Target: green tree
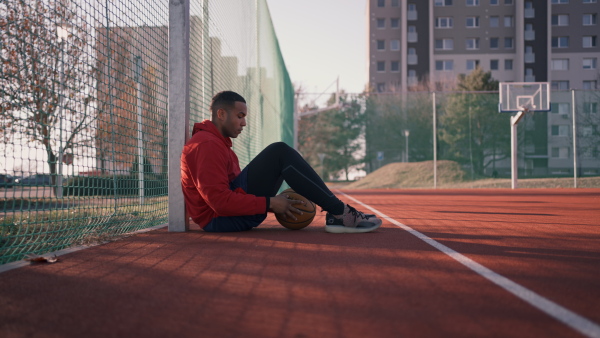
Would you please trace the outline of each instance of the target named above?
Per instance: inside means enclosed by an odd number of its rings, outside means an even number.
[[[362,158],[357,153],[361,146],[359,139],[364,130],[364,118],[361,105],[361,98],[342,94],[340,100],[343,108],[326,111],[316,114],[303,117],[299,124],[298,147],[301,154],[315,169],[325,179],[340,172],[344,174],[347,180],[352,167],[362,162]],[[306,106],[300,110],[305,112],[319,108]],[[333,95],[327,105],[333,105],[335,99]]]
[[[350,98],[349,101],[347,96],[343,96],[340,100],[342,104],[343,108],[334,110],[329,113],[329,119],[331,124],[336,127],[337,131],[330,136],[329,144],[332,149],[326,154],[325,163],[329,172],[336,172],[343,171],[346,180],[349,180],[349,173],[352,167],[362,162],[362,156],[358,156],[357,153],[361,146],[359,139],[364,129],[364,115],[360,104],[357,98]]]
[[[442,143],[443,157],[470,166],[473,175],[483,175],[486,168],[494,166],[496,161],[510,157],[510,130],[507,115],[497,113],[498,99],[498,81],[493,79],[490,72],[484,72],[479,66],[467,76],[463,75],[459,76],[457,87],[459,92],[449,96],[445,108],[445,113],[440,116],[440,138]]]

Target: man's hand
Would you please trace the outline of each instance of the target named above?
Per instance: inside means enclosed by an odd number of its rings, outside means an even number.
[[[303,213],[292,205],[299,204],[305,204],[305,202],[300,200],[295,200],[289,199],[288,195],[284,193],[270,198],[270,208],[275,214],[282,215],[284,218],[289,219],[298,220],[294,214],[295,213],[301,215]]]

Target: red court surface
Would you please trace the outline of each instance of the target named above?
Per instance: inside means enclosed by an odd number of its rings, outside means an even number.
[[[59,263],[18,268],[0,274],[0,337],[476,337],[559,337],[600,336],[600,189],[520,190],[474,190],[388,190],[344,191],[343,200],[365,211],[353,198],[387,216],[382,227],[372,234],[330,234],[323,232],[324,214],[320,212],[311,226],[298,232],[284,229],[270,216],[265,224],[251,232],[228,234],[209,234],[196,229],[186,233],[170,233],[163,229],[148,232],[61,256]]]

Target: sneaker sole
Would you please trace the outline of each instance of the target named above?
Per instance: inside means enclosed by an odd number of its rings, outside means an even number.
[[[331,233],[363,233],[370,232],[377,229],[381,226],[381,221],[380,223],[375,225],[366,227],[367,226],[358,226],[354,228],[350,227],[346,227],[341,225],[326,225],[325,227],[325,231]]]

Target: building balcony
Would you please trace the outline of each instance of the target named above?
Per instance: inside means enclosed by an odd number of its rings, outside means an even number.
[[[527,53],[524,55],[524,59],[525,63],[534,63],[535,61],[535,53]]]
[[[411,65],[415,65],[418,64],[418,58],[416,54],[412,54],[414,55],[408,55],[407,58],[407,64]]]
[[[531,30],[529,31],[525,31],[524,38],[526,41],[530,41],[535,40],[535,31]]]
[[[409,32],[407,35],[407,41],[409,42],[413,42],[413,43],[418,41],[418,33],[414,32]]]
[[[527,18],[534,18],[535,16],[535,12],[534,8],[526,8],[524,11],[524,17]]]
[[[408,20],[412,21],[417,20],[417,11],[407,11],[407,20]]]

